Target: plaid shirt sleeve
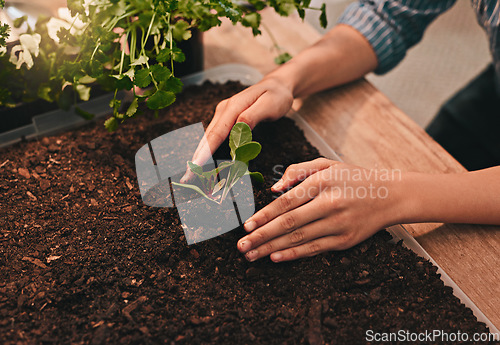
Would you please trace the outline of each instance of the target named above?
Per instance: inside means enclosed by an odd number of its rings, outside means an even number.
[[[348,6],[348,7],[339,19],[338,23],[349,25],[361,33],[369,42],[375,51],[378,61],[378,66],[374,73],[383,74],[393,68],[404,58],[407,50],[420,41],[426,28],[436,17],[450,8],[457,0],[370,0],[361,0]]]

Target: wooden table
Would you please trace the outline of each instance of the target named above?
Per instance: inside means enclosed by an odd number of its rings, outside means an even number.
[[[403,171],[414,171],[432,173],[444,173],[465,172],[464,168],[384,95],[364,79],[349,85],[329,90],[307,98],[301,102],[299,112],[323,138],[346,162],[369,168],[399,169]],[[496,327],[500,328],[500,233],[500,227],[471,225],[439,224],[410,224],[405,226],[421,245],[470,298]],[[277,67],[272,60],[277,54],[272,49],[273,45],[267,33],[254,39],[250,30],[224,22],[222,26],[211,30],[205,34],[205,68],[227,63],[242,63],[255,67],[264,74]],[[264,10],[263,21],[282,46],[293,55],[319,39],[320,35],[315,29],[295,16],[287,18],[280,17],[270,10]]]

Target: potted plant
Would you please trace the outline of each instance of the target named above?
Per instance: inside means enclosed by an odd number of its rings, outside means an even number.
[[[125,120],[136,116],[139,112],[139,103],[145,103],[149,109],[158,110],[171,105],[182,88],[176,64],[184,62],[188,58],[181,44],[191,38],[195,29],[202,32],[221,24],[221,18],[229,18],[233,24],[240,24],[250,28],[255,36],[261,33],[261,18],[258,11],[267,6],[273,7],[276,12],[285,17],[296,11],[302,19],[305,15],[305,10],[311,8],[310,1],[271,1],[251,0],[246,2],[225,0],[195,1],[120,0],[114,1],[90,0],[67,0],[67,13],[63,18],[40,18],[34,27],[29,27],[20,37],[20,42],[6,52],[5,47],[0,62],[2,69],[0,76],[0,107],[12,107],[22,102],[40,99],[67,108],[78,100],[88,100],[93,84],[115,93],[110,105],[113,115],[104,123],[107,129],[113,132]],[[130,91],[133,97],[126,106],[117,96],[120,90]],[[320,8],[313,8],[321,12],[321,25],[326,26],[325,4]],[[92,114],[76,107],[76,111],[84,117],[91,118]],[[284,62],[290,56],[284,52],[277,60]],[[14,25],[19,26],[24,22],[21,17]],[[7,29],[3,26],[2,33],[4,38]]]

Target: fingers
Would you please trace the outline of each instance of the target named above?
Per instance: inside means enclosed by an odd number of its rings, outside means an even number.
[[[315,186],[314,180],[310,179],[304,181],[296,187],[285,193],[256,213],[247,220],[244,225],[244,229],[249,233],[271,221],[277,217],[306,203],[313,199],[319,192],[319,188]]]
[[[266,91],[260,95],[251,106],[244,110],[238,117],[237,122],[245,122],[253,129],[258,123],[264,120],[277,119],[285,115],[290,109],[293,102],[293,98],[281,97],[269,91]]]
[[[214,117],[207,128],[204,136],[198,145],[192,159],[193,163],[201,166],[210,158],[220,145],[228,136],[235,123],[239,121],[246,122],[252,128],[257,124],[258,120],[255,120],[247,114],[245,118],[239,119],[241,113],[254,104],[265,91],[257,87],[251,87],[244,90],[238,94],[228,99],[222,101],[217,105]],[[181,184],[188,181],[194,176],[188,168],[185,175],[181,179]]]
[[[261,245],[245,253],[245,257],[251,262],[269,255],[272,261],[276,262],[293,260],[305,257],[313,256],[327,251],[338,250],[344,250],[356,244],[356,240],[352,234],[345,231],[338,222],[336,222],[334,217],[327,217],[307,224]]]
[[[257,252],[263,255],[268,255],[276,249],[275,244],[284,244],[283,240],[278,240],[282,237],[286,237],[289,234],[293,233],[291,240],[297,244],[308,237],[302,232],[296,229],[302,228],[308,224],[322,218],[326,217],[331,211],[326,206],[319,198],[312,201],[276,217],[248,235],[242,238],[238,243],[239,250],[244,253],[248,253],[252,256]],[[278,247],[277,249],[282,249],[282,247]]]
[[[310,246],[309,245],[319,239],[325,237],[325,232],[330,229],[334,229],[334,224],[325,219],[320,219],[298,228],[291,232],[276,238],[245,253],[245,257],[251,262],[269,255],[271,255],[271,259],[276,262],[280,261],[291,260],[301,257],[315,255],[327,250],[328,247],[323,244],[320,248],[316,245]],[[331,240],[336,236],[328,235]]]
[[[332,235],[316,239],[295,247],[288,248],[280,251],[275,252],[270,255],[271,260],[275,262],[292,261],[301,258],[314,256],[326,252],[336,250],[344,250],[351,247],[354,244],[352,244],[342,236]]]
[[[319,158],[314,160],[297,164],[293,164],[288,167],[283,175],[279,181],[274,185],[271,188],[273,192],[277,192],[285,190],[308,177],[320,171],[328,168],[334,164],[339,162],[326,159],[327,158]]]

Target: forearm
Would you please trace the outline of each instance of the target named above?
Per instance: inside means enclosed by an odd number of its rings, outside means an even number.
[[[402,202],[399,222],[405,223],[410,222],[434,222],[457,223],[490,224],[500,225],[500,166],[479,171],[457,174],[427,174],[411,173],[403,175],[400,187],[396,189]]]
[[[266,78],[276,78],[290,89],[294,97],[304,96],[332,87],[344,84],[362,77],[367,73],[374,70],[377,65],[377,58],[370,44],[359,32],[347,25],[337,25],[318,42],[303,51],[288,62],[266,76]]]

